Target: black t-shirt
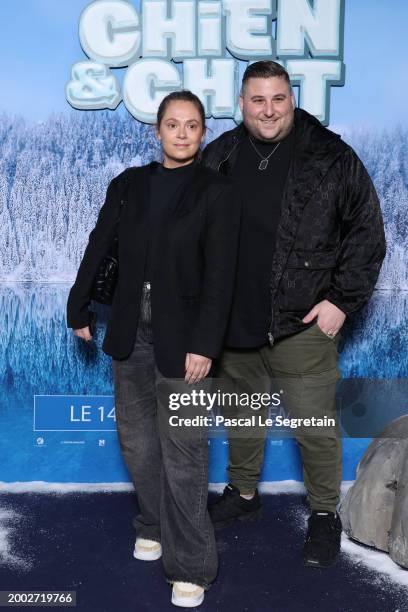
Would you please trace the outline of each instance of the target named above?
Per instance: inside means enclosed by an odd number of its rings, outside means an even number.
[[[276,145],[257,141],[251,135],[252,145],[248,134],[240,145],[237,161],[230,174],[237,180],[243,203],[237,273],[233,304],[226,339],[227,346],[234,348],[255,348],[265,345],[268,341],[267,335],[271,319],[270,282],[272,261],[274,253],[277,227],[280,219],[281,203],[290,164],[294,137],[294,129],[275,149]],[[266,158],[271,152],[266,169],[259,169],[262,158]]]
[[[175,196],[177,191],[190,176],[196,164],[193,162],[187,165],[174,168],[167,168],[160,164],[152,166],[149,178],[150,184],[149,213],[149,225],[150,229],[148,247],[144,277],[146,281],[151,281],[153,277],[154,255],[156,248],[157,231],[162,221],[163,215]]]

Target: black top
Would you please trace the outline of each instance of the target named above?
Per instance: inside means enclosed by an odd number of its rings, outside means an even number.
[[[271,319],[270,285],[271,269],[275,245],[277,227],[280,219],[281,203],[292,154],[294,138],[294,129],[275,149],[276,145],[255,140],[251,135],[251,140],[262,157],[256,151],[248,136],[241,143],[237,160],[232,170],[232,176],[237,180],[243,204],[241,223],[241,231],[236,282],[233,304],[226,340],[227,346],[237,348],[255,348],[265,345],[268,341],[267,335]],[[259,163],[271,153],[267,166],[264,170],[259,169]]]
[[[153,277],[153,264],[156,247],[157,230],[162,220],[165,211],[175,196],[178,190],[191,174],[196,164],[193,162],[187,165],[174,168],[167,168],[161,164],[156,164],[152,166],[149,178],[150,186],[149,215],[149,241],[146,259],[145,274],[145,281],[151,281]]]
[[[160,248],[155,252],[155,266],[151,300],[154,359],[158,369],[165,378],[184,378],[186,352],[195,353],[215,359],[221,354],[232,295],[239,231],[240,203],[237,199],[233,181],[204,166],[196,165],[194,171],[171,204],[163,219]],[[149,177],[152,164],[145,166],[128,168],[109,183],[104,204],[99,212],[97,222],[91,234],[67,303],[67,321],[70,328],[79,329],[89,325],[89,309],[94,278],[117,232],[120,266],[117,282],[102,347],[104,352],[117,360],[128,359],[132,352],[137,331],[144,276],[149,227]],[[126,203],[121,211],[121,201],[125,197]],[[203,251],[205,247],[205,266],[203,266]],[[117,227],[120,212],[120,223]]]

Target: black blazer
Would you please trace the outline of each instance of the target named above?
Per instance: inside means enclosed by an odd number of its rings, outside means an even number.
[[[215,359],[221,351],[231,305],[236,263],[241,205],[232,180],[197,163],[190,177],[176,195],[161,224],[151,289],[154,348],[157,367],[165,377],[184,378],[184,364],[187,351]],[[146,166],[129,168],[111,181],[95,227],[92,231],[74,284],[70,291],[67,306],[67,326],[76,329],[86,327],[89,323],[88,309],[94,277],[113,240],[121,202],[125,199],[119,222],[119,274],[102,349],[115,359],[126,359],[132,351],[136,335],[146,259],[149,228],[149,174],[156,161]]]

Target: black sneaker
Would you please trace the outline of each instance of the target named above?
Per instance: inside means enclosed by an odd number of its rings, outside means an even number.
[[[308,520],[308,529],[303,551],[303,559],[306,566],[323,568],[332,565],[335,561],[338,555],[340,548],[342,525],[339,515],[332,512],[318,511],[314,510]]]
[[[222,496],[213,503],[209,505],[209,513],[213,524],[215,528],[220,528],[230,526],[235,520],[244,521],[250,521],[255,520],[260,516],[261,510],[261,503],[257,488],[252,499],[248,500],[240,496],[240,492],[238,488],[233,485],[228,484],[225,488]]]

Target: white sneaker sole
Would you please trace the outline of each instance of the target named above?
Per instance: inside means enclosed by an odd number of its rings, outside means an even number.
[[[134,549],[133,554],[134,558],[145,561],[154,561],[160,559],[162,555],[162,551],[161,546],[159,550],[149,551],[142,551]]]
[[[200,605],[204,600],[204,591],[200,596],[194,597],[177,597],[173,590],[172,594],[171,603],[176,606],[190,608],[196,607]]]

